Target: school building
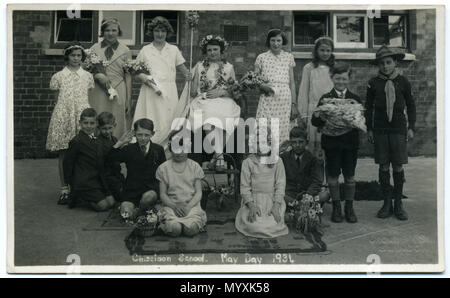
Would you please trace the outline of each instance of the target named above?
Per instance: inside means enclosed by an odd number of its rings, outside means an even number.
[[[292,52],[296,60],[295,77],[298,89],[300,83],[303,66],[310,61],[314,40],[321,35],[331,36],[335,43],[335,59],[350,63],[353,69],[351,90],[365,99],[367,81],[377,73],[377,69],[368,62],[373,59],[378,48],[383,44],[404,48],[407,57],[398,66],[411,83],[417,109],[416,137],[409,145],[410,155],[436,155],[437,132],[436,117],[436,11],[432,9],[406,10],[358,11],[331,10],[279,11],[200,11],[199,25],[194,32],[193,64],[203,57],[197,42],[207,34],[220,34],[231,44],[227,54],[228,59],[235,67],[237,79],[252,68],[257,55],[267,50],[265,46],[266,33],[271,28],[281,28],[286,32],[289,40],[287,49]],[[87,48],[99,40],[99,24],[104,17],[115,17],[119,19],[123,33],[121,41],[129,46],[135,56],[150,40],[145,34],[146,25],[154,16],[161,15],[169,19],[176,33],[169,41],[179,47],[189,66],[191,31],[186,22],[185,11],[105,11],[83,10],[79,12],[32,10],[15,10],[13,14],[14,126],[14,158],[42,158],[55,156],[44,149],[49,122],[57,98],[49,88],[49,82],[52,75],[64,66],[62,49],[71,41],[78,40]],[[246,118],[255,116],[258,102],[257,93],[247,96]],[[360,156],[370,156],[373,150],[362,134]],[[133,86],[133,101],[137,100],[140,86],[136,81]],[[182,90],[181,76],[177,87]]]

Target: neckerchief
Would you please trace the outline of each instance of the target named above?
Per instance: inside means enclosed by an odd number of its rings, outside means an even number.
[[[107,47],[105,51],[105,55],[108,61],[109,60],[112,58],[115,49],[116,51],[119,45],[119,43],[117,40],[113,43],[110,43],[105,40],[102,40],[101,44],[101,48]]]
[[[386,97],[386,109],[388,120],[390,123],[392,121],[393,111],[394,105],[396,100],[395,87],[393,80],[400,75],[400,74],[396,68],[393,73],[389,76],[384,75],[380,72],[378,75],[378,77],[386,81],[384,91],[385,89]]]

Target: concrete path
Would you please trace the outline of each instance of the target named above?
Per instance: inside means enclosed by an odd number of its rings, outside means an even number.
[[[130,231],[82,231],[83,226],[100,215],[92,211],[79,208],[72,210],[56,205],[58,193],[57,159],[42,159],[40,160],[16,160],[14,173],[15,183],[14,209],[15,213],[15,266],[52,265],[67,265],[66,259],[69,254],[78,254],[81,258],[81,265],[119,265],[154,264],[148,259],[141,262],[130,256],[123,241]],[[436,158],[411,158],[406,170],[405,194],[409,197],[404,204],[410,216],[410,221],[401,222],[393,218],[383,220],[377,219],[375,215],[382,202],[355,201],[355,207],[359,220],[358,224],[334,224],[329,221],[331,206],[326,204],[324,222],[331,226],[325,230],[324,240],[328,245],[329,252],[322,254],[295,254],[290,256],[294,264],[367,264],[367,257],[372,254],[378,255],[383,264],[432,264],[438,262],[437,241],[437,223]],[[374,165],[372,159],[359,159],[357,171],[357,180],[369,181],[377,179],[378,168]],[[223,255],[205,255],[208,264],[224,264]],[[277,255],[260,255],[263,263],[272,264],[279,261]],[[172,256],[172,263],[185,264],[178,256]],[[241,263],[245,263],[245,256],[238,256]],[[165,264],[163,259],[159,264]]]

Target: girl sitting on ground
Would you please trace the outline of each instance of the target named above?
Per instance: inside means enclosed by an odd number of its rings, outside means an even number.
[[[204,230],[207,218],[205,211],[201,208],[200,203],[202,196],[202,186],[201,181],[204,177],[204,173],[201,167],[197,163],[192,160],[187,158],[187,151],[190,147],[189,143],[183,141],[176,132],[169,139],[169,148],[172,154],[172,159],[165,162],[157,169],[156,178],[160,183],[160,197],[163,207],[159,210],[160,226],[161,230],[166,234],[170,236],[175,237],[182,235],[189,236],[193,236]]]

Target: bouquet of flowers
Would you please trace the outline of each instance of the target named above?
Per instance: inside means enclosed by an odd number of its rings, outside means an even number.
[[[241,91],[243,92],[248,90],[253,89],[259,88],[262,84],[266,84],[269,82],[260,75],[258,74],[253,71],[248,71],[248,72],[244,74],[239,83],[240,83]]]
[[[158,85],[158,84],[154,78],[151,74],[152,73],[151,69],[144,61],[130,60],[125,63],[123,67],[125,72],[129,73],[133,75],[145,74],[149,80],[152,88],[153,88],[158,95],[161,95],[162,93]]]
[[[104,81],[108,83],[104,86],[107,91],[110,100],[114,100],[118,97],[118,93],[110,84],[106,75],[106,67],[110,65],[107,61],[103,61],[100,57],[91,50],[85,50],[86,56],[84,67],[85,69],[97,77],[100,77]]]
[[[318,196],[312,196],[305,193],[300,195],[300,198],[298,198],[292,202],[289,202],[287,208],[286,212],[288,217],[295,227],[297,231],[305,235],[309,234],[313,231],[319,231],[320,215],[323,214],[323,210],[321,207]]]
[[[233,195],[234,191],[234,187],[233,186],[219,185],[217,186],[212,186],[210,187],[210,191],[208,196],[208,200],[215,198],[217,198],[217,206],[219,210],[222,210],[224,207],[225,200]]]
[[[327,120],[325,124],[319,131],[327,135],[334,136],[338,136],[346,133],[355,128],[366,132],[367,128],[365,124],[365,119],[363,115],[363,106],[354,99],[326,98],[323,99],[323,104],[317,107],[315,111],[319,112],[320,117]]]

